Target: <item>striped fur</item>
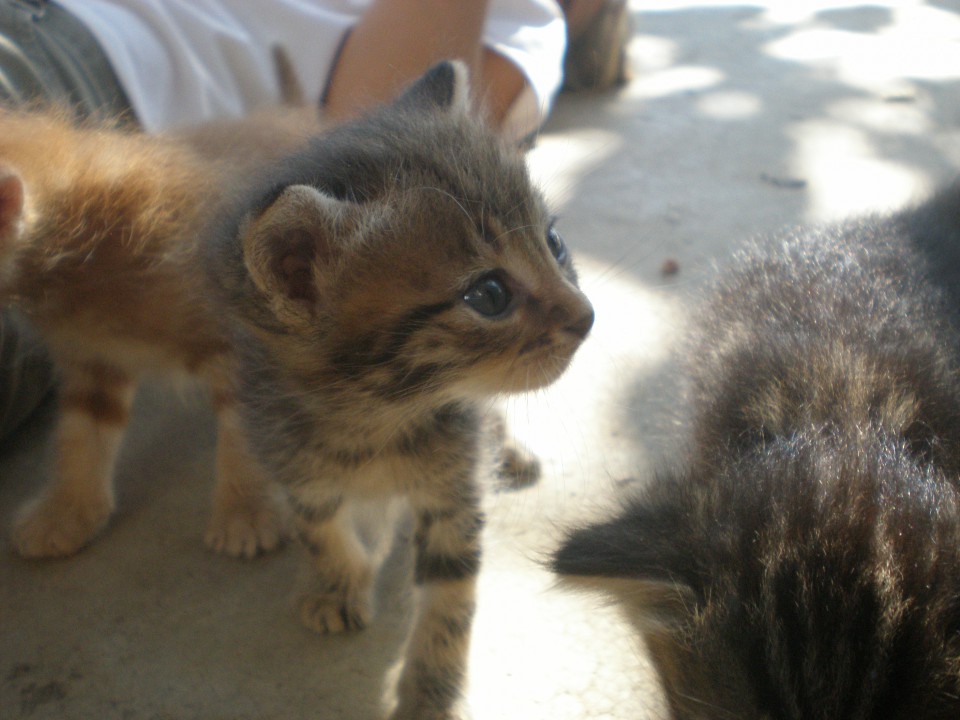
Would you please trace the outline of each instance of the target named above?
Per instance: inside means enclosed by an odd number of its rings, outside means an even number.
[[[253,200],[245,199],[223,225],[207,256],[208,271],[228,312],[237,320],[240,403],[254,449],[267,470],[288,488],[311,572],[298,604],[305,625],[323,634],[361,628],[371,620],[375,564],[348,521],[355,500],[400,496],[411,503],[415,520],[415,579],[421,600],[400,683],[395,720],[451,718],[464,674],[481,548],[480,480],[492,470],[495,446],[482,410],[495,395],[544,386],[560,374],[589,330],[593,317],[538,195],[530,186],[522,158],[466,115],[461,67],[443,63],[412,87],[393,107],[332,133],[277,171]],[[493,315],[479,311],[466,297],[492,277],[511,299]]]
[[[753,720],[932,720],[960,717],[960,257],[960,187],[953,187],[924,205],[889,218],[866,219],[835,228],[793,233],[774,246],[745,256],[707,298],[690,353],[694,417],[691,456],[683,469],[654,479],[614,520],[574,532],[554,557],[557,570],[614,592],[643,636],[662,677],[675,718]]]

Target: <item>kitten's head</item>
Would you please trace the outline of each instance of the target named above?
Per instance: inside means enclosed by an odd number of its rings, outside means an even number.
[[[554,557],[554,567],[563,574],[581,576],[575,583],[613,593],[641,634],[662,679],[674,717],[680,720],[878,720],[882,719],[929,720],[960,716],[960,497],[949,479],[931,466],[917,463],[904,444],[865,437],[845,442],[815,437],[785,441],[698,478],[690,475],[657,480],[615,520],[574,532]]]
[[[433,389],[485,394],[534,388],[550,383],[562,372],[593,323],[593,309],[578,288],[569,255],[537,191],[531,185],[522,156],[469,116],[464,68],[457,63],[441,63],[420,79],[391,106],[319,137],[306,152],[277,167],[249,210],[239,214],[211,247],[211,275],[236,315],[280,354],[285,365],[305,374],[327,372],[360,378],[383,395],[401,397]]]

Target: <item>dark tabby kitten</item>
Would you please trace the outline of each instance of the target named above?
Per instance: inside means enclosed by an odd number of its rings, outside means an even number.
[[[921,207],[884,219],[871,219],[831,229],[790,235],[772,250],[751,252],[708,298],[691,358],[694,409],[692,458],[685,469],[656,478],[613,520],[574,532],[553,558],[559,573],[586,576],[619,594],[650,648],[676,718],[929,720],[960,717],[960,338],[960,187],[954,187]]]
[[[401,496],[410,501],[415,517],[415,577],[422,594],[393,717],[420,720],[452,716],[464,673],[481,549],[480,477],[491,469],[483,417],[491,397],[543,386],[558,378],[593,324],[593,309],[577,287],[567,252],[527,174],[523,158],[469,117],[463,67],[445,62],[431,71],[388,110],[334,131],[277,170],[251,202],[244,200],[207,250],[208,271],[227,312],[237,320],[238,396],[253,450],[270,473],[288,488],[310,564],[311,584],[298,600],[302,621],[322,633],[359,629],[370,621],[374,566],[348,520],[353,501]]]

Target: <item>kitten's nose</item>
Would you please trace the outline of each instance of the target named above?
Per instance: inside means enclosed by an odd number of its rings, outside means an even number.
[[[566,326],[565,330],[577,335],[582,338],[586,338],[593,325],[595,317],[594,310],[591,305],[587,304],[586,309],[576,321]]]
[[[553,326],[570,333],[582,339],[586,338],[594,322],[594,310],[590,302],[583,295],[577,295],[570,304],[558,305],[551,310],[548,320]]]

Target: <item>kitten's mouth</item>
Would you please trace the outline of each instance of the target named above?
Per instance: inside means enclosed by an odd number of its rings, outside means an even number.
[[[524,344],[519,351],[517,355],[521,357],[529,353],[539,349],[553,344],[551,338],[547,335],[541,335],[541,336]]]
[[[501,362],[491,366],[481,375],[476,376],[474,381],[466,386],[472,394],[478,392],[482,395],[522,393],[542,389],[552,384],[566,371],[573,357],[576,346],[558,350],[554,343],[549,341],[543,342],[531,341],[514,355],[512,361],[507,360],[505,365]]]
[[[518,354],[518,358],[523,358],[523,364],[526,369],[524,375],[524,390],[534,390],[543,388],[555,382],[568,368],[580,343],[566,343],[560,344],[549,338],[544,338],[539,341],[533,341],[524,346]]]
[[[565,356],[567,363],[586,338],[587,332],[548,331],[543,333],[521,346],[517,354],[519,358],[548,347],[548,352],[560,356]]]

